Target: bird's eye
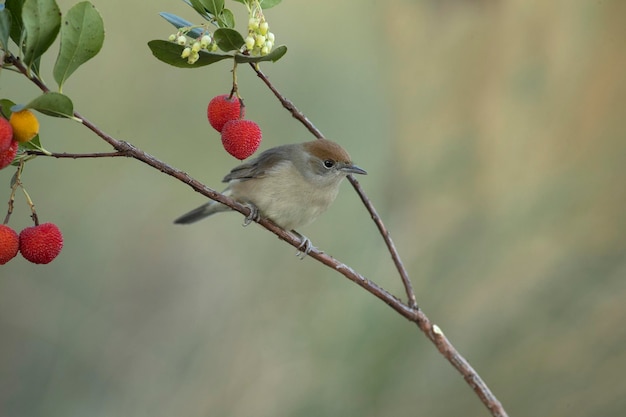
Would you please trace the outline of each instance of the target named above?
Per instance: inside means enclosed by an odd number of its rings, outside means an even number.
[[[335,161],[334,161],[331,159],[327,159],[323,161],[324,166],[329,169],[333,167],[335,165]]]

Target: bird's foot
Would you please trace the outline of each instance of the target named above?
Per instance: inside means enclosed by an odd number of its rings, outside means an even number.
[[[252,223],[254,220],[255,222],[260,220],[260,214],[259,210],[254,204],[250,203],[243,204],[250,209],[250,213],[246,216],[244,220],[243,225],[245,227]]]
[[[301,243],[299,247],[298,245],[296,256],[301,260],[303,260],[311,251],[314,247],[311,242],[310,239],[303,235],[297,232],[293,231],[291,231],[295,234],[301,239]]]

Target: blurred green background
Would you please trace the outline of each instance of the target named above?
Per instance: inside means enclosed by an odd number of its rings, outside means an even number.
[[[512,416],[615,416],[626,411],[626,327],[626,215],[626,114],[626,1],[429,0],[380,2],[355,0],[338,2],[285,1],[265,14],[279,43],[291,48],[282,61],[262,67],[282,93],[292,100],[327,136],[342,143],[369,175],[359,179],[386,223],[411,274],[421,307],[481,374]],[[27,166],[23,179],[42,220],[58,223],[66,239],[61,256],[48,266],[31,265],[20,257],[0,268],[0,416],[105,416],[480,416],[489,414],[463,380],[417,329],[389,308],[336,273],[309,259],[298,261],[292,249],[256,225],[241,228],[242,216],[227,213],[190,227],[173,226],[173,219],[205,199],[172,179],[131,159],[65,160],[39,158]],[[226,62],[196,70],[178,70],[154,60],[145,42],[167,37],[173,30],[157,13],[165,10],[195,21],[192,10],[179,1],[124,2],[96,1],[108,31],[102,53],[79,70],[64,86],[79,112],[116,138],[126,140],[219,190],[221,177],[237,162],[222,150],[219,138],[205,119],[209,98],[229,91],[230,67]],[[347,182],[334,206],[311,227],[301,230],[318,246],[401,297],[402,288],[381,239]],[[242,66],[238,80],[247,105],[247,117],[258,122],[264,131],[263,148],[312,138],[277,102],[251,71]],[[75,122],[41,117],[42,142],[48,150],[62,152],[108,151],[106,144]],[[0,96],[27,103],[39,90],[6,70],[0,74]],[[31,223],[21,194],[10,224],[18,231]],[[12,169],[0,171],[1,200],[8,199]],[[53,56],[44,61],[44,76],[52,83]],[[74,2],[64,0],[58,3],[65,12]]]

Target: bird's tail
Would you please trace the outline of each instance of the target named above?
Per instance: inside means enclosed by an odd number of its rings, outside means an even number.
[[[204,218],[212,215],[219,212],[226,211],[230,210],[230,208],[222,204],[215,201],[209,201],[208,203],[204,204],[189,212],[181,216],[174,221],[175,224],[190,224],[198,221]]]

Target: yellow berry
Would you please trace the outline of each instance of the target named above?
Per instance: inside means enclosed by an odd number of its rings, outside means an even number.
[[[35,115],[30,110],[26,109],[12,113],[9,121],[13,130],[13,139],[21,143],[27,142],[34,138],[39,133],[39,123]]]

